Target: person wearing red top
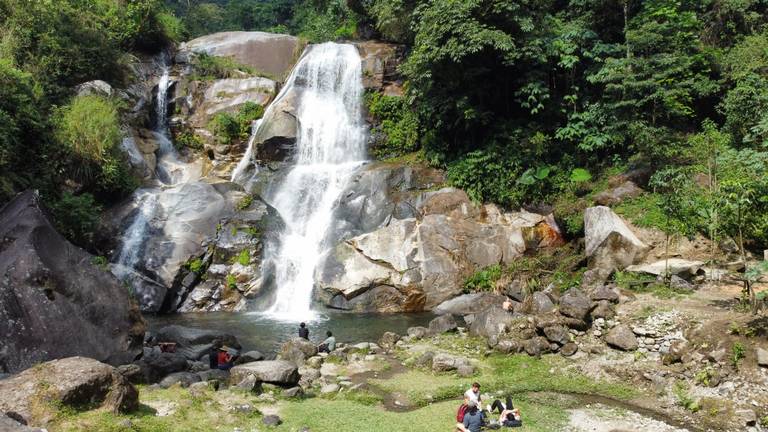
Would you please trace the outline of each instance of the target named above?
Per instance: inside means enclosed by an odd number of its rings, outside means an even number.
[[[219,351],[218,356],[218,369],[223,370],[230,370],[233,366],[233,356],[229,353],[225,347],[221,347]]]

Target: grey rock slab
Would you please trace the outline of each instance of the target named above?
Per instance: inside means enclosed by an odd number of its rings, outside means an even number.
[[[262,361],[247,363],[233,367],[230,371],[230,378],[231,382],[238,382],[247,376],[252,376],[262,382],[279,385],[290,386],[295,386],[299,380],[298,368],[293,362],[282,360],[274,360],[270,361]]]

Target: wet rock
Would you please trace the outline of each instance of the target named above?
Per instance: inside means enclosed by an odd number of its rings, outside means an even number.
[[[424,327],[411,327],[407,329],[407,334],[410,338],[415,339],[422,339],[428,336],[429,334],[429,329],[428,329]]]
[[[576,343],[570,342],[562,346],[560,350],[560,352],[563,356],[568,357],[575,355],[578,350],[578,346]]]
[[[308,358],[315,356],[318,352],[315,344],[305,339],[299,337],[295,337],[282,345],[279,353],[278,358],[282,360],[287,360],[299,365],[303,365]]]
[[[276,415],[267,415],[263,417],[262,422],[265,426],[275,427],[281,425],[282,421],[280,417]]]
[[[157,382],[169,374],[186,370],[187,366],[187,360],[182,354],[178,353],[162,352],[156,348],[146,349],[142,358],[133,363],[141,368],[143,378],[142,383],[153,383]]]
[[[65,407],[77,407],[85,405],[96,405],[101,406],[116,414],[133,411],[138,408],[138,392],[115,368],[92,359],[81,357],[71,357],[47,362],[0,381],[0,411],[13,418],[28,424],[43,425],[54,418],[55,413],[51,408],[58,404]],[[41,398],[50,404],[40,404]]]
[[[381,337],[379,341],[379,345],[386,350],[390,350],[395,348],[395,344],[400,340],[400,336],[395,333],[391,332],[385,332]]]
[[[552,326],[544,329],[545,337],[550,341],[556,343],[560,345],[564,345],[570,341],[570,334],[567,328],[563,326]]]
[[[649,247],[639,239],[627,226],[622,219],[615,214],[610,208],[602,206],[588,208],[584,213],[585,230],[585,241],[586,255],[589,259],[591,268],[599,268],[609,272],[616,269],[623,269],[640,261],[647,254]]]
[[[532,312],[535,314],[544,314],[552,311],[555,309],[555,305],[549,296],[542,292],[538,291],[533,293],[532,298]]]
[[[560,298],[559,311],[563,315],[583,321],[587,319],[592,308],[592,303],[588,297],[578,288],[571,288]]]
[[[429,326],[429,330],[431,334],[436,335],[448,332],[452,332],[457,330],[458,325],[452,314],[447,314],[438,317],[430,321]]]
[[[0,372],[17,372],[47,360],[75,356],[84,356],[114,364],[128,363],[140,352],[145,323],[124,286],[111,274],[96,262],[95,257],[70,243],[56,232],[42,209],[37,192],[28,191],[20,194],[0,209],[0,319],[0,338],[3,346],[0,358]]]
[[[201,381],[199,375],[189,372],[178,372],[169,375],[164,378],[160,381],[159,386],[166,389],[174,385],[178,384],[184,388],[188,387],[192,384]]]
[[[548,340],[543,337],[538,336],[524,342],[523,347],[525,351],[528,355],[537,357],[550,351],[550,344]]]
[[[230,382],[237,383],[248,376],[252,376],[261,382],[285,386],[295,386],[299,380],[298,368],[293,362],[282,360],[276,360],[272,361],[259,361],[236,366],[230,370]]]
[[[761,348],[758,347],[756,350],[756,354],[757,362],[758,365],[764,367],[768,367],[768,350]]]
[[[242,347],[235,336],[218,331],[192,328],[175,325],[159,328],[156,334],[157,342],[168,342],[176,344],[176,352],[189,360],[198,360],[208,353],[214,341],[218,340],[224,345],[237,349]]]
[[[608,331],[608,332],[605,336],[605,340],[608,345],[625,351],[633,351],[637,349],[639,345],[637,338],[631,329],[626,325],[619,325]]]

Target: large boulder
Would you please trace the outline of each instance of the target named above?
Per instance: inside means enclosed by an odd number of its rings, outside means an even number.
[[[627,199],[636,197],[643,193],[643,190],[637,186],[634,182],[627,180],[617,186],[597,194],[594,199],[597,204],[604,206],[609,206],[618,204]]]
[[[489,309],[481,313],[474,315],[470,325],[469,330],[472,335],[485,337],[483,338],[497,337],[511,330],[514,323],[520,318],[498,306]]]
[[[318,351],[314,343],[300,337],[296,337],[285,342],[281,347],[278,357],[282,360],[288,360],[298,365],[303,365],[307,359],[316,355]]]
[[[206,245],[215,241],[221,235],[222,227],[222,220],[232,219],[239,214],[237,207],[247,196],[240,186],[229,182],[190,181],[172,187],[141,189],[126,203],[109,212],[104,220],[111,220],[104,228],[116,236],[121,234],[125,242],[142,232],[149,234],[143,242],[139,241],[137,245],[120,245],[116,264],[112,271],[133,287],[143,312],[174,312],[183,304],[193,286],[200,278],[184,281],[185,270],[190,261],[206,255],[208,251]],[[262,201],[252,198],[254,208]],[[141,273],[135,272],[134,268],[141,268]]]
[[[166,376],[173,373],[183,371],[187,369],[187,359],[181,353],[162,352],[156,347],[152,348],[145,348],[144,352],[141,358],[132,364],[140,368],[140,372],[131,371],[130,381],[137,383],[154,383],[159,381]]]
[[[51,359],[82,355],[115,364],[130,362],[141,350],[145,324],[127,289],[111,274],[98,264],[95,257],[70,243],[55,231],[40,205],[40,198],[36,192],[24,192],[0,209],[0,336],[3,345],[0,351],[0,373],[13,373]]]
[[[55,412],[47,408],[58,405],[75,408],[98,406],[102,406],[115,413],[123,413],[132,411],[138,408],[138,392],[115,368],[92,359],[81,357],[71,357],[43,363],[9,378],[0,381],[0,412],[29,425],[44,425],[54,418]]]
[[[258,73],[267,75],[279,80],[284,79],[298,57],[303,47],[299,39],[293,36],[260,32],[225,32],[206,35],[182,44],[176,57],[177,61],[181,62],[188,61],[191,53],[204,53],[215,56],[232,58],[239,63],[253,68]]]
[[[468,200],[465,204],[455,204],[456,190],[444,188],[427,197],[421,204],[432,202],[444,213],[427,214],[421,218],[393,219],[387,225],[372,232],[349,239],[336,247],[321,272],[319,283],[326,299],[340,295],[349,301],[378,286],[390,286],[401,292],[421,292],[424,298],[423,309],[430,310],[461,293],[466,276],[479,269],[503,263],[509,263],[529,249],[550,243],[550,229],[542,229],[541,225],[552,228],[546,217],[525,212],[504,214],[494,207],[486,205],[484,217]],[[443,198],[453,204],[445,206],[436,204]],[[421,206],[423,212],[430,208]]]
[[[266,107],[277,90],[276,82],[267,78],[259,77],[251,77],[249,78],[233,78],[217,80],[211,83],[204,92],[201,100],[190,120],[193,127],[206,128],[210,120],[217,114],[223,112],[234,113],[247,102],[252,102]]]
[[[456,331],[458,326],[458,325],[452,314],[446,314],[438,317],[430,321],[428,328],[432,335],[438,335],[443,333]]]
[[[696,275],[703,270],[705,263],[701,261],[693,261],[677,258],[669,258],[671,259],[658,261],[648,264],[631,265],[625,269],[630,272],[643,273],[658,276],[667,274],[677,276],[688,279]]]
[[[605,340],[608,345],[615,348],[626,351],[632,351],[637,349],[639,345],[637,338],[631,329],[626,325],[618,325],[609,331],[605,336]]]
[[[560,298],[558,310],[562,315],[584,321],[588,316],[593,307],[592,303],[589,297],[577,288],[571,288]]]
[[[361,58],[363,73],[363,86],[367,89],[374,89],[382,91],[386,94],[391,95],[402,95],[402,88],[397,70],[399,65],[404,57],[405,51],[405,46],[375,41],[364,41],[355,43]]]
[[[171,325],[158,329],[155,335],[158,342],[171,342],[176,344],[176,353],[183,355],[186,359],[195,361],[200,359],[207,354],[212,345],[215,340],[219,340],[222,344],[239,350],[241,346],[236,337],[232,335],[218,331],[212,330],[191,328],[178,325]]]
[[[440,315],[445,314],[465,315],[478,313],[482,312],[495,305],[500,305],[504,302],[505,297],[501,295],[488,293],[470,293],[445,301],[433,309],[433,312]]]
[[[300,378],[297,365],[290,361],[282,360],[274,360],[272,361],[261,361],[243,364],[233,367],[230,371],[230,377],[231,383],[235,384],[239,383],[244,379],[250,376],[261,382],[283,386],[292,387],[298,384]]]
[[[584,213],[585,235],[585,252],[591,268],[597,268],[609,271],[617,269],[622,270],[631,265],[641,261],[649,251],[649,247],[634,234],[620,217],[615,214],[610,208],[602,206],[587,208]]]

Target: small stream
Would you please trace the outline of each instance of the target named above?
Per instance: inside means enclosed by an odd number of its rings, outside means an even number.
[[[297,335],[297,323],[276,320],[259,313],[225,312],[208,312],[199,314],[149,315],[145,316],[149,324],[150,330],[173,324],[195,328],[225,332],[236,336],[245,350],[258,350],[267,355],[276,353],[282,343]],[[308,323],[310,330],[310,339],[318,344],[324,339],[326,330],[332,331],[338,342],[350,343],[367,342],[375,342],[387,331],[404,334],[410,326],[426,326],[434,316],[430,313],[408,314],[359,314],[327,312],[320,314],[320,318]]]

